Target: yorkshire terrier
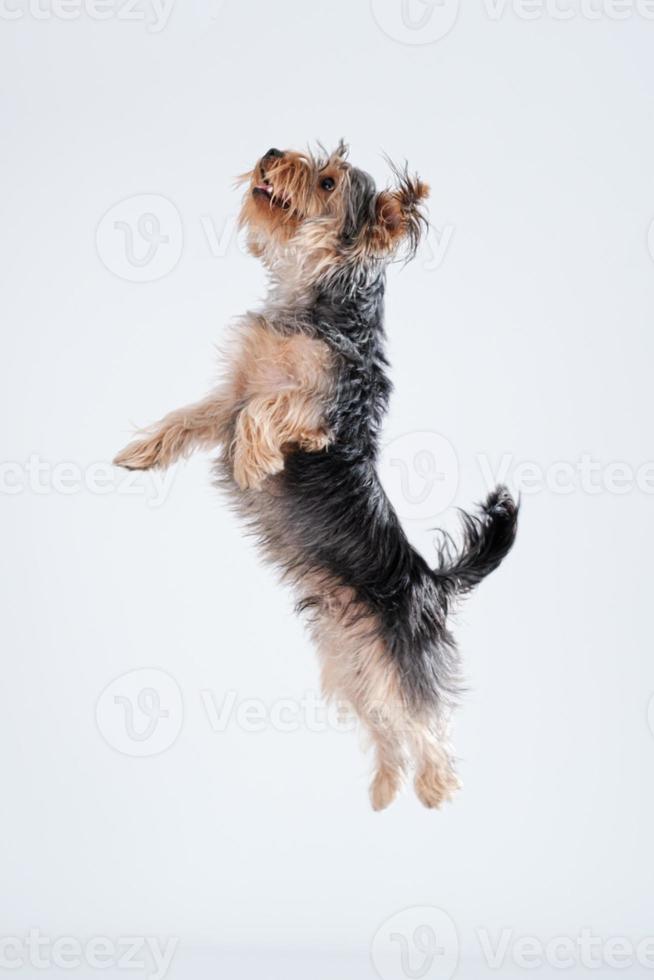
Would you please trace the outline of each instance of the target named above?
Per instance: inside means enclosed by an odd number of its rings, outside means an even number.
[[[114,462],[130,469],[165,467],[196,449],[222,449],[217,465],[218,479],[261,544],[264,554],[296,588],[299,609],[308,612],[311,630],[320,655],[324,694],[350,706],[370,733],[376,751],[376,770],[370,790],[373,809],[383,809],[394,799],[410,766],[415,772],[415,791],[424,805],[437,808],[459,786],[448,742],[448,717],[460,689],[458,655],[447,621],[452,602],[472,589],[501,563],[514,542],[518,507],[504,486],[489,494],[476,517],[464,513],[462,542],[458,548],[444,534],[434,569],[410,545],[376,472],[381,426],[391,391],[384,348],[384,300],[386,267],[396,256],[412,257],[427,223],[422,207],[429,187],[406,169],[393,168],[393,186],[378,192],[371,176],[349,164],[343,142],[330,156],[271,148],[241,180],[248,183],[239,221],[247,230],[249,251],[263,262],[271,282],[263,309],[246,314],[237,324],[222,383],[204,400],[169,414],[121,452]]]

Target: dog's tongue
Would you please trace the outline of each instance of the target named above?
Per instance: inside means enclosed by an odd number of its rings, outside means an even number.
[[[272,186],[265,184],[259,184],[254,188],[259,192],[267,194],[268,196],[272,196]]]

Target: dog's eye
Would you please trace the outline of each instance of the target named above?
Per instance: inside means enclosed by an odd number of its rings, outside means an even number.
[[[323,190],[328,191],[333,190],[335,186],[335,182],[333,178],[329,177],[324,177],[321,181],[320,185]]]

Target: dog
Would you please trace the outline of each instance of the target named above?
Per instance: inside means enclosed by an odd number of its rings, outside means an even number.
[[[510,550],[516,534],[518,506],[504,486],[490,494],[475,517],[464,513],[462,542],[457,549],[448,535],[442,537],[435,569],[410,545],[375,471],[382,423],[391,390],[384,347],[385,270],[392,259],[412,257],[427,225],[424,209],[429,187],[406,169],[392,166],[393,185],[378,191],[371,176],[351,165],[343,142],[332,154],[269,149],[241,180],[247,186],[240,217],[251,253],[263,262],[271,284],[263,307],[236,322],[222,381],[206,399],[167,415],[116,456],[116,464],[136,470],[167,466],[197,449],[220,449],[216,476],[265,554],[293,585],[319,652],[324,695],[348,704],[372,736],[377,765],[370,789],[372,807],[380,811],[392,802],[411,768],[417,796],[426,807],[437,808],[459,785],[448,739],[448,721],[460,689],[460,659],[447,621],[451,606],[497,567]]]

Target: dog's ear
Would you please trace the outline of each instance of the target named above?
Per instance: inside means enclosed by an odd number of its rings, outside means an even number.
[[[370,237],[371,252],[382,255],[394,252],[401,246],[405,248],[409,258],[415,254],[422,234],[427,229],[427,221],[423,208],[423,203],[429,195],[429,186],[416,175],[410,175],[406,167],[401,170],[391,164],[395,177],[395,186],[378,194],[375,203],[375,215]]]

